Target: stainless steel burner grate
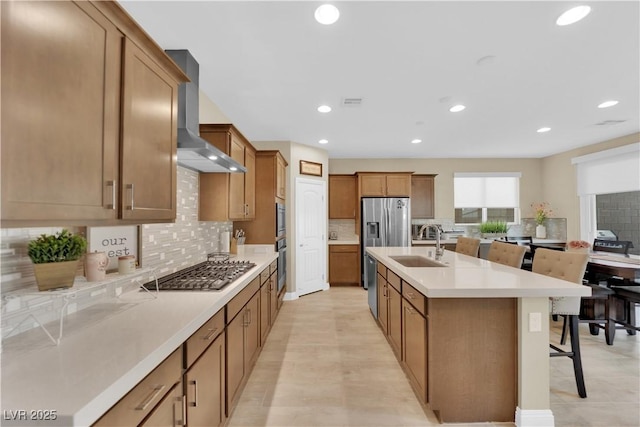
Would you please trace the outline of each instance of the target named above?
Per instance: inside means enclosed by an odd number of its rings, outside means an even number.
[[[164,277],[158,280],[158,290],[189,291],[206,291],[219,290],[236,280],[254,267],[254,263],[247,261],[207,261]],[[155,282],[150,282],[144,285],[148,290],[155,290]]]

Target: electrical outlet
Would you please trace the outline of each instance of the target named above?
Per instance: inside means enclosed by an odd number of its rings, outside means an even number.
[[[539,312],[533,312],[529,314],[529,332],[541,332],[542,328],[542,322],[541,313]]]

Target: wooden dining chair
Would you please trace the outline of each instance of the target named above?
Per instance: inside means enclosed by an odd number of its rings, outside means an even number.
[[[480,244],[480,239],[471,238],[462,236],[460,236],[457,240],[455,252],[460,253],[474,257],[478,256]]]
[[[493,241],[490,246],[487,258],[490,261],[517,268],[521,268],[522,266],[524,257],[527,251],[527,247],[498,241]]]
[[[582,284],[588,260],[588,254],[584,253],[556,251],[548,248],[538,248],[533,259],[533,272],[579,284]],[[554,350],[550,353],[550,357],[561,356],[569,357],[573,360],[574,372],[579,396],[583,398],[587,396],[583,373],[579,341],[578,318],[580,310],[581,297],[550,297],[551,307],[550,311],[552,315],[560,315],[569,319],[569,333],[571,345],[571,351],[566,351],[550,343],[550,348]]]

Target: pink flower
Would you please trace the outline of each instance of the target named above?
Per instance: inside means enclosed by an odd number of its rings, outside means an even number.
[[[590,243],[582,240],[574,240],[568,242],[568,247],[572,249],[586,248],[590,248],[591,247]]]

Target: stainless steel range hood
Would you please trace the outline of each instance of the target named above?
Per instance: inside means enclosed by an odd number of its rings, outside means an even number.
[[[202,172],[229,172],[242,173],[246,172],[246,168],[199,136],[199,65],[188,50],[167,50],[165,51],[185,73],[191,81],[180,85],[178,95],[178,156],[177,160],[180,165]]]

